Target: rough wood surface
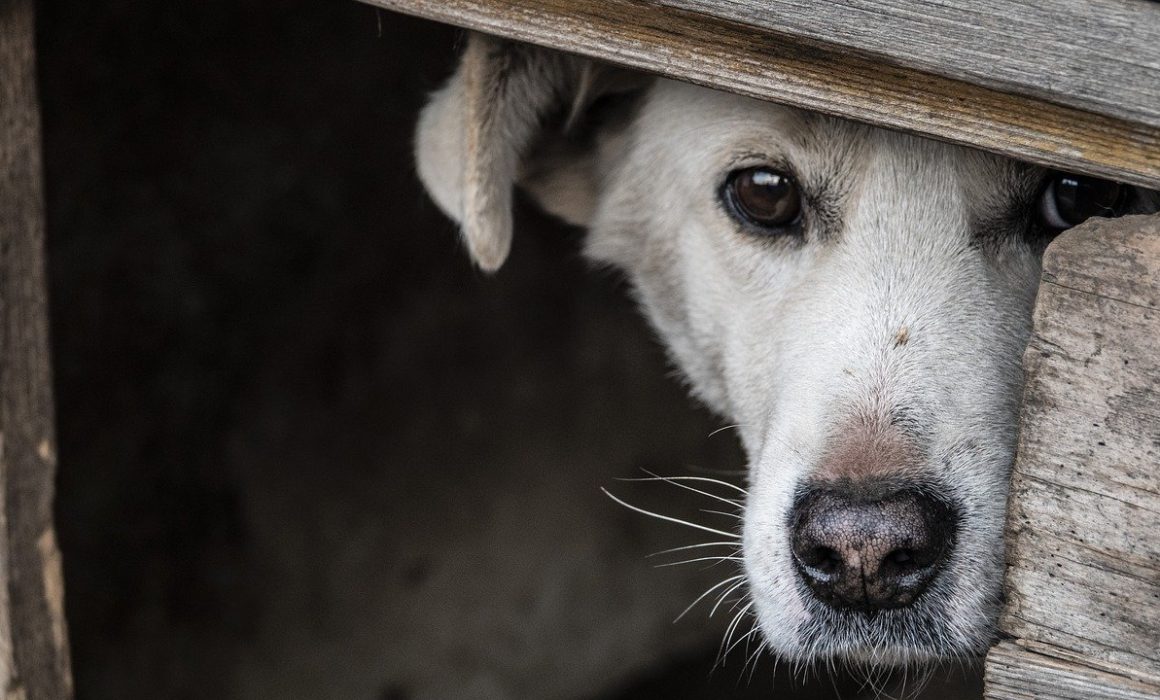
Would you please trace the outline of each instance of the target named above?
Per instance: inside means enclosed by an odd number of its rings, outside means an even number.
[[[72,691],[64,613],[60,558],[52,523],[55,457],[44,260],[44,220],[41,188],[40,131],[35,85],[32,0],[0,0],[0,494],[0,690],[6,700],[71,698]]]
[[[1115,676],[1146,697],[1160,697],[1160,498],[1160,216],[1097,219],[1064,234],[1048,248],[1035,315],[1033,336],[1024,358],[1027,377],[1008,517],[1007,604],[999,624],[1004,632],[1040,656],[1086,668]],[[1009,646],[992,651],[990,698],[1021,697],[1001,666],[1012,663]],[[1054,691],[1036,697],[1092,697],[1054,693],[1060,679],[1043,659],[1029,665],[1025,683],[1041,682]]]
[[[1073,659],[1062,660],[1052,655],[1053,650],[1040,650],[1006,641],[994,647],[989,654],[986,669],[987,696],[989,700],[1037,700],[1047,698],[1058,700],[1155,700],[1157,691],[1155,685],[1135,680],[1121,671],[1117,673],[1086,666],[1081,660]]]
[[[816,39],[883,58],[897,64],[1018,94],[1029,95],[1103,114],[1160,126],[1160,4],[1147,0],[1056,0],[1046,3],[1027,0],[973,0],[964,3],[939,0],[661,0],[658,4],[700,12],[803,39]]]
[[[917,69],[895,60],[871,56],[838,43],[819,41],[720,16],[743,3],[706,3],[697,11],[678,9],[675,2],[647,2],[640,0],[366,0],[370,4],[527,42],[547,46],[717,88],[976,147],[1052,167],[1160,188],[1160,127],[1149,117],[1135,113],[1133,120],[1059,104],[1031,94],[1012,93],[1009,81],[1002,90],[969,75],[971,82]],[[1155,93],[1155,65],[1125,66],[1122,80],[1141,74],[1141,89]],[[1060,92],[1071,90],[1044,66],[1045,73],[1030,75],[1027,79]],[[1134,0],[1123,2],[1148,19],[1155,13]],[[906,35],[892,29],[887,32],[895,44],[894,38]]]

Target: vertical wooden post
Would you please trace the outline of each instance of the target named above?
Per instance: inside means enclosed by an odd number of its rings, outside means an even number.
[[[1160,451],[1160,216],[1134,216],[1117,219],[1094,219],[1060,236],[1048,249],[1034,319],[1034,331],[1024,359],[1027,376],[1008,518],[1007,603],[999,624],[1007,639],[991,649],[985,671],[988,700],[1056,699],[1079,700],[1160,698]]]
[[[61,564],[52,521],[55,465],[54,414],[49,353],[44,246],[44,211],[40,146],[40,129],[35,80],[33,4],[31,0],[0,0],[0,689],[4,700],[30,700],[70,698],[72,689],[64,612]]]

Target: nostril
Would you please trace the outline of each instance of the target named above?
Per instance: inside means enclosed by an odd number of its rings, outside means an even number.
[[[903,548],[894,550],[887,555],[886,559],[891,563],[898,565],[905,565],[914,560],[912,550]]]
[[[812,568],[823,574],[829,575],[838,572],[843,563],[840,553],[835,549],[825,546],[818,546],[805,550],[799,557],[803,564]]]
[[[791,518],[791,540],[794,562],[802,580],[819,599],[836,608],[880,609],[907,606],[914,602],[936,575],[954,547],[956,526],[953,507],[923,491],[910,489],[867,492],[865,485],[861,489],[827,487],[805,493],[796,503]]]
[[[909,548],[898,548],[888,553],[880,565],[880,575],[887,576],[904,576],[923,567],[915,551]]]

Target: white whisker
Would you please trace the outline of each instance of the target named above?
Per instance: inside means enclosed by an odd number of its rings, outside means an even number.
[[[678,622],[692,609],[702,600],[709,595],[715,590],[730,583],[744,578],[744,574],[739,574],[723,580],[715,584],[700,595],[675,618],[673,622]]]
[[[761,653],[765,648],[765,641],[761,637],[755,622],[750,634],[757,632],[758,643],[753,653],[746,659],[745,665],[742,670],[743,674],[746,667],[752,664],[747,682],[751,684],[757,669],[757,662]]]
[[[707,561],[713,561],[717,563],[724,561],[742,561],[742,557],[732,556],[710,556],[672,562],[663,563],[654,565],[657,568],[662,568],[690,564]]]
[[[731,594],[746,583],[745,579],[743,579],[727,590],[721,595],[711,610],[708,617],[712,618],[720,606],[728,597]]]
[[[722,665],[725,659],[725,652],[726,648],[731,648],[730,643],[740,621],[753,605],[753,601],[750,601],[747,605],[742,608],[735,616],[727,627],[718,655],[719,661]]]
[[[708,434],[707,438],[711,438],[720,433],[728,430],[735,429],[741,427],[741,424],[732,424],[730,425],[726,425],[714,430]]]
[[[747,469],[738,469],[734,470],[716,469],[701,467],[697,465],[686,465],[688,470],[692,472],[707,474],[715,474],[723,476],[740,477],[746,477],[749,473]]]
[[[748,492],[744,489],[726,481],[706,477],[690,476],[662,476],[647,470],[643,470],[649,477],[622,477],[617,479],[618,481],[635,482],[644,482],[661,481],[732,505],[741,506],[740,502],[680,483],[684,481],[692,481],[727,486],[747,497]]]
[[[700,509],[700,512],[708,514],[724,516],[737,520],[742,520],[744,515],[737,513],[732,513],[723,511],[708,509]]]
[[[746,642],[757,632],[758,628],[754,624],[749,631],[740,637],[729,646],[725,651],[726,657],[734,649],[739,646],[744,642]]]
[[[701,548],[713,546],[726,546],[737,547],[737,543],[733,541],[727,542],[711,542],[682,546],[664,550],[646,555],[646,558],[650,558],[663,555],[697,548]]]
[[[708,527],[673,517],[659,514],[632,505],[618,498],[612,494],[605,488],[601,487],[601,491],[607,496],[619,504],[636,512],[661,520],[675,523],[721,536],[739,540],[740,536],[734,533]]]

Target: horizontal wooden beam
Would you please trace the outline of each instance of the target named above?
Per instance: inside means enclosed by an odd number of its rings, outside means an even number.
[[[972,0],[968,2],[941,0],[659,0],[658,4],[702,13],[807,41],[820,40],[892,63],[1014,94],[1030,96],[1160,128],[1160,4],[1149,0]]]
[[[971,146],[1043,165],[1160,189],[1160,127],[1141,121],[1103,114],[940,75],[850,50],[842,45],[801,37],[699,11],[674,8],[673,4],[632,0],[366,0],[370,4],[525,42],[551,47],[715,88]]]

